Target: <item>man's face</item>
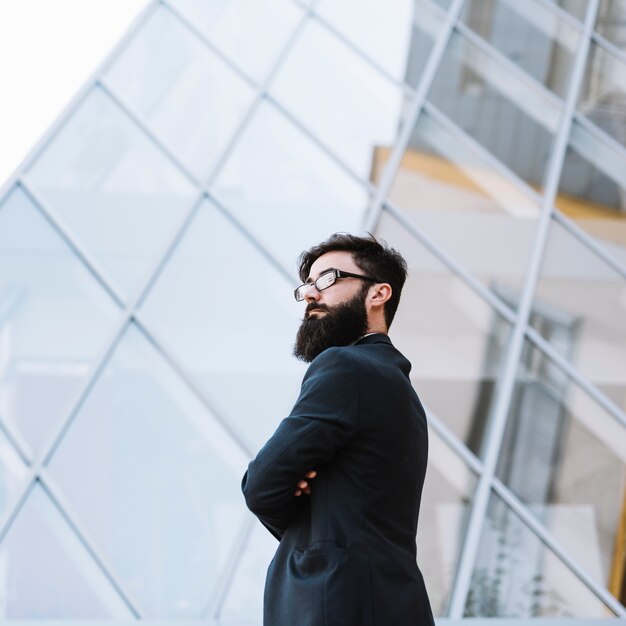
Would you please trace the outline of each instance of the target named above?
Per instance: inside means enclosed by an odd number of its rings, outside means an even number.
[[[320,292],[313,285],[307,289],[305,298],[306,306],[303,321],[298,331],[294,348],[294,356],[306,362],[310,362],[327,347],[347,345],[355,341],[368,331],[368,314],[366,306],[366,299],[371,283],[357,278],[340,278],[334,284]],[[354,262],[349,252],[335,251],[324,254],[312,264],[308,278],[313,282],[325,271],[332,268],[358,274],[365,274]]]

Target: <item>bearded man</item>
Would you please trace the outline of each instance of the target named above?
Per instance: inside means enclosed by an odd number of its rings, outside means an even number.
[[[397,309],[406,275],[406,263],[398,252],[373,238],[338,233],[300,255],[299,272],[303,284],[295,290],[296,301],[306,301],[305,315],[295,341],[294,354],[309,364],[295,407],[250,464],[241,484],[248,507],[280,542],[268,570],[264,598],[264,626],[410,626],[434,624],[428,598],[416,558],[416,538],[418,515],[427,459],[427,429],[424,411],[409,379],[410,363],[392,344],[387,333]]]

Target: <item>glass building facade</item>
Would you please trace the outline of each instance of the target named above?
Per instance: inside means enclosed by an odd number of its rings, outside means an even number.
[[[404,253],[411,269],[391,338],[413,363],[412,380],[430,415],[430,460],[418,535],[418,558],[437,617],[624,617],[626,597],[626,1],[606,0],[165,0],[152,2],[8,183],[0,196],[0,614],[1,618],[198,618],[243,625],[260,624],[263,581],[276,541],[246,512],[238,485],[248,461],[291,408],[305,367],[289,355],[302,310],[292,297],[298,253],[336,231],[373,232]]]

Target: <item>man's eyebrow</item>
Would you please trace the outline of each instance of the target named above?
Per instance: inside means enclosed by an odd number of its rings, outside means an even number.
[[[336,268],[329,267],[319,272],[318,277],[325,273],[334,269]],[[311,276],[309,275],[305,281],[305,283],[310,284],[311,284],[314,282]]]

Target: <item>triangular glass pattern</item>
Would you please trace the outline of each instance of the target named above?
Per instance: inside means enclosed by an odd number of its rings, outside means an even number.
[[[39,452],[49,436],[52,428],[66,416],[101,353],[110,340],[121,313],[119,308],[65,242],[37,209],[22,189],[18,188],[10,192],[0,206],[0,382],[3,400],[0,406],[0,418],[22,436],[33,455]]]
[[[246,511],[238,488],[248,459],[218,420],[205,407],[137,329],[130,327],[51,460],[49,470],[94,543],[111,564],[122,583],[138,600],[146,616],[186,617],[195,615],[208,602],[231,554]]]
[[[369,178],[375,147],[393,145],[403,114],[404,95],[402,89],[378,72],[316,20],[311,19],[270,86],[270,94],[293,115],[305,125],[362,180]]]
[[[159,6],[105,76],[106,84],[159,136],[200,182],[206,180],[254,99],[255,92],[167,8]]]
[[[206,394],[211,403],[249,445],[251,450],[259,447],[289,412],[296,398],[303,369],[290,354],[303,306],[292,297],[296,281],[291,283],[223,213],[207,201],[202,206],[141,308],[141,319],[168,348]]]
[[[341,2],[330,0],[322,0],[315,5],[315,14],[332,25],[367,57],[390,77],[399,82],[405,81],[410,87],[415,87],[421,75],[430,53],[436,36],[443,22],[443,15],[432,7],[430,0],[416,0],[409,2],[402,0],[389,0],[383,4],[374,0],[345,0]],[[354,19],[357,14],[360,19]]]
[[[286,45],[302,14],[298,9],[298,4],[287,0],[256,0],[252,3],[242,0],[219,0],[212,2],[201,0],[168,0],[168,4],[178,10],[218,48],[247,74],[257,82],[261,83],[275,63],[280,53]]]
[[[624,410],[626,402],[623,265],[626,174],[622,115],[624,60],[619,37],[621,2],[577,0],[390,0],[380,4],[370,0],[164,0],[153,2],[17,174],[0,205],[0,543],[0,618],[195,618],[251,626],[261,620],[263,582],[276,541],[245,510],[239,483],[247,463],[292,407],[305,367],[290,355],[303,306],[293,300],[298,253],[336,231],[370,228],[406,255],[410,272],[390,337],[413,363],[412,380],[431,417],[431,455],[417,540],[419,561],[438,617],[466,602],[466,617],[626,617],[616,602],[608,610],[590,589],[604,587],[626,603]],[[498,449],[498,475],[482,474],[492,496],[486,515],[465,529],[483,459]],[[519,368],[504,367],[504,356],[524,335],[511,332],[522,298],[534,296]],[[537,238],[543,191],[561,179],[548,244]],[[560,121],[572,124],[563,172],[548,167]],[[574,114],[565,99],[576,62],[585,74]],[[596,33],[583,41],[585,9],[598,5]],[[531,343],[539,333],[564,361],[557,364]],[[495,406],[509,407],[502,447],[496,428]],[[558,557],[554,541],[581,567],[580,579]],[[475,568],[467,598],[459,572]],[[543,260],[537,290],[526,274]],[[536,520],[536,535],[521,520]],[[53,430],[61,437],[46,451]]]
[[[192,206],[197,192],[192,184],[115,104],[101,89],[96,88],[90,92],[71,117],[27,171],[27,179],[43,196],[54,211],[60,215],[89,251],[121,287],[129,299],[136,295],[185,212]],[[151,237],[141,236],[148,229]]]
[[[365,187],[359,184],[270,104],[262,103],[233,152],[226,161],[211,189],[216,198],[280,261],[284,268],[291,272],[300,253],[311,245],[311,241],[322,240],[335,231],[357,232],[362,223],[369,200]],[[264,158],[259,160],[259,150],[263,150]]]
[[[105,574],[99,567],[43,489],[36,484],[0,546],[1,561],[8,565],[3,576],[2,593],[2,619],[131,619],[134,615],[129,607],[120,597]]]

